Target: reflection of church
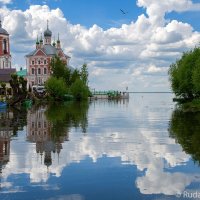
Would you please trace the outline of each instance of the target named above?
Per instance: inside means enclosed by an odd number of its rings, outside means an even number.
[[[56,155],[59,159],[59,155],[62,148],[62,144],[63,142],[68,140],[68,136],[67,132],[65,136],[61,136],[55,141],[51,134],[52,128],[52,124],[47,119],[45,115],[46,107],[47,106],[45,106],[36,109],[32,108],[32,109],[28,111],[27,120],[27,139],[29,142],[36,143],[36,152],[40,155],[42,160],[44,160],[44,164],[48,167],[52,164],[52,153]]]
[[[10,152],[10,143],[11,137],[13,134],[13,130],[11,125],[12,117],[13,119],[13,114],[10,112],[0,112],[0,175],[2,174],[2,170],[7,163],[9,162]]]

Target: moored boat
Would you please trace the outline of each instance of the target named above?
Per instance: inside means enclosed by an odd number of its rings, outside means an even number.
[[[7,103],[5,102],[0,101],[0,110],[2,108],[6,108],[7,107]]]

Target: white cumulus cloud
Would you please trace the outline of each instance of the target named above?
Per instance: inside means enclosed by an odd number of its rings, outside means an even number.
[[[12,0],[0,0],[0,3],[4,4],[8,4],[12,3]]]
[[[51,9],[46,5],[32,5],[26,10],[11,10],[5,7],[0,9],[3,20],[3,27],[11,34],[11,45],[13,61],[13,66],[25,66],[25,61],[24,56],[35,48],[35,41],[38,35],[40,36],[46,28],[46,21],[50,20],[50,27],[56,39],[59,31],[64,51],[72,57],[71,62],[71,66],[79,67],[85,62],[88,64],[91,75],[90,82],[91,87],[98,87],[101,81],[101,87],[105,89],[121,89],[118,83],[126,81],[131,84],[135,81],[133,75],[143,76],[138,82],[138,90],[143,90],[144,83],[148,81],[151,86],[148,90],[155,89],[154,80],[150,77],[146,77],[152,73],[140,73],[141,68],[145,72],[149,72],[149,65],[151,64],[157,68],[164,67],[166,83],[168,79],[166,68],[179,57],[181,56],[182,52],[188,50],[198,44],[200,40],[200,36],[199,32],[195,31],[191,25],[187,23],[175,20],[170,21],[165,18],[165,14],[172,11],[181,12],[190,10],[196,10],[200,9],[200,4],[195,4],[188,0],[177,1],[175,0],[160,1],[150,0],[138,0],[137,5],[146,9],[146,14],[141,14],[137,19],[129,24],[123,24],[118,28],[113,27],[106,30],[95,24],[89,28],[87,28],[79,24],[72,24],[65,18],[61,8]],[[169,90],[168,83],[158,90]],[[102,76],[105,68],[108,71]],[[112,75],[112,84],[109,82]],[[129,89],[134,89],[130,84]],[[93,75],[96,76],[94,80]]]

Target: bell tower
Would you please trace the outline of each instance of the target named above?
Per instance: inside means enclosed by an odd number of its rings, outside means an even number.
[[[1,18],[0,21],[0,69],[10,69],[11,67],[11,58],[10,49],[9,36],[8,32],[4,29],[2,27]]]

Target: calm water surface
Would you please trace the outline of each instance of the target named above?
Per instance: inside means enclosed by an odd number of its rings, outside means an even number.
[[[200,169],[199,165],[200,157],[200,113],[187,114],[180,112],[172,101],[172,94],[131,94],[129,101],[96,101],[84,104],[67,103],[63,105],[48,105],[36,107],[26,110],[0,110],[0,200],[15,200],[91,200],[122,200],[145,199],[197,199],[200,195]]]

